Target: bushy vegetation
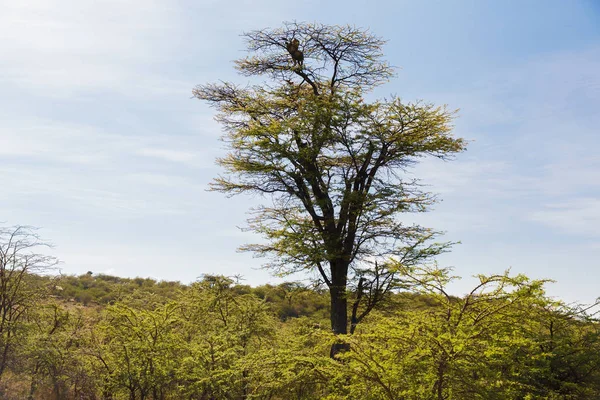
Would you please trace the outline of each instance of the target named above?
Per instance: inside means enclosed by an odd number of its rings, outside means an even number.
[[[209,276],[189,285],[145,279],[129,279],[90,274],[59,277],[25,275],[43,293],[11,329],[14,337],[6,357],[7,367],[0,379],[3,399],[153,399],[594,399],[600,397],[600,324],[585,313],[545,297],[542,282],[507,274],[480,277],[480,284],[469,295],[455,298],[444,290],[451,277],[448,270],[423,267],[403,271],[405,289],[390,294],[385,307],[370,314],[351,335],[333,335],[329,326],[327,293],[295,283],[250,287],[223,276]],[[351,348],[336,359],[330,358],[330,345],[341,340]]]

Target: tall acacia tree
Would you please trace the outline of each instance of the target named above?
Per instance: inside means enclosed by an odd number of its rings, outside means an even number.
[[[347,334],[349,321],[348,309],[349,291],[354,291],[355,301],[351,318],[353,326],[391,286],[396,279],[394,271],[384,267],[384,260],[391,257],[406,263],[416,263],[437,254],[447,247],[443,244],[427,244],[435,232],[420,226],[403,224],[398,218],[401,213],[426,210],[433,200],[432,196],[421,191],[417,181],[405,172],[419,158],[428,155],[446,159],[465,149],[465,141],[451,135],[453,112],[425,103],[404,103],[398,98],[367,102],[364,96],[373,88],[388,81],[393,75],[393,69],[383,60],[382,47],[385,41],[364,30],[349,26],[294,23],[284,23],[282,28],[252,31],[244,34],[251,55],[236,61],[236,67],[243,76],[266,76],[267,80],[258,85],[242,87],[230,83],[208,84],[195,87],[194,97],[207,101],[218,110],[217,120],[223,125],[230,153],[217,161],[227,172],[214,181],[212,188],[232,195],[247,192],[267,195],[273,202],[253,210],[248,227],[267,238],[266,244],[246,245],[243,249],[273,257],[268,265],[281,274],[313,269],[328,287],[331,295],[331,326],[335,334]],[[362,302],[363,312],[357,311]]]

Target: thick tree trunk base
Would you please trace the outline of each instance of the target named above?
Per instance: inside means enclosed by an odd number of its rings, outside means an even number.
[[[331,346],[330,354],[330,358],[335,359],[341,354],[350,350],[350,344],[346,343],[336,343]]]

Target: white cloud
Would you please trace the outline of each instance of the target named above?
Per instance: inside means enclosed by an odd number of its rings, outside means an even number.
[[[156,81],[160,79],[153,75],[151,66],[168,58],[170,48],[167,38],[178,29],[179,10],[166,0],[91,1],[81,0],[30,0],[4,3],[0,15],[0,44],[5,62],[0,64],[0,80],[52,96],[69,96],[89,89],[114,90],[123,90],[139,82]],[[162,84],[155,82],[147,86],[163,88]]]
[[[190,165],[198,165],[203,164],[199,154],[187,151],[173,150],[166,149],[162,148],[142,148],[137,151],[137,154],[147,157],[156,158],[166,161],[185,164]],[[213,163],[208,163],[204,162],[205,165],[210,165]]]
[[[132,156],[139,156],[146,158],[178,163],[197,168],[212,167],[217,150],[213,147],[201,146],[202,137],[171,136],[146,131],[123,133],[117,130],[113,131],[109,128],[36,118],[32,118],[25,124],[18,120],[3,115],[3,123],[0,127],[0,157],[9,157],[15,159],[66,164],[81,164],[94,165],[103,169],[111,169],[127,165]]]
[[[524,222],[531,221],[531,214],[550,203],[570,204],[578,209],[589,207],[588,197],[600,197],[600,158],[595,150],[600,146],[598,131],[600,120],[597,110],[600,105],[600,46],[581,51],[557,53],[534,58],[525,63],[493,71],[490,75],[459,93],[433,94],[434,99],[459,105],[461,110],[456,129],[457,135],[477,139],[469,145],[466,153],[460,155],[452,162],[426,161],[417,167],[417,174],[448,202],[438,207],[458,222],[478,220],[488,223],[503,223],[499,215],[508,215]],[[558,219],[555,209],[552,215]]]
[[[569,201],[558,203],[547,204],[542,210],[532,213],[530,217],[532,220],[536,221],[567,234],[579,235],[600,238],[600,199],[596,198],[576,198]]]
[[[173,187],[199,187],[198,183],[191,180],[181,176],[172,175],[157,173],[135,173],[133,174],[126,175],[126,179],[134,183],[141,183],[158,186]]]
[[[129,135],[107,132],[97,127],[32,118],[27,125],[14,120],[6,119],[0,130],[0,180],[3,184],[0,200],[17,206],[37,201],[41,210],[50,209],[52,205],[66,213],[85,215],[90,212],[115,217],[120,216],[169,215],[180,214],[194,207],[194,199],[204,192],[204,184],[186,178],[187,170],[159,167],[152,161],[155,157],[182,162],[185,168],[201,168],[212,162],[197,141],[174,138],[155,134]],[[140,146],[147,151],[152,157],[140,156]],[[157,190],[161,186],[170,186],[170,193]],[[196,154],[188,149],[199,148]]]
[[[2,125],[0,129],[0,156],[15,157],[27,157],[39,160],[80,164],[103,163],[118,152],[132,152],[140,140],[149,140],[142,137],[120,135],[106,132],[97,127],[66,122],[60,122],[35,118],[30,118],[27,123],[4,116]]]
[[[136,218],[155,215],[172,215],[181,214],[192,207],[193,203],[184,196],[175,201],[163,192],[153,189],[154,185],[144,181],[133,182],[117,175],[85,171],[73,171],[66,167],[54,167],[43,166],[24,170],[17,167],[0,167],[0,179],[3,183],[3,189],[0,195],[0,200],[10,211],[10,218],[27,211],[31,215],[36,214],[42,219],[46,213],[53,213],[66,219],[75,218]],[[195,186],[179,186],[180,190],[192,197],[203,189]]]

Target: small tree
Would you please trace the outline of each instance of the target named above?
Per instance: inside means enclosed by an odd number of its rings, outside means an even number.
[[[179,323],[176,303],[168,303],[151,310],[137,309],[123,303],[117,303],[106,308],[105,318],[98,327],[105,341],[102,358],[108,373],[109,387],[118,392],[125,392],[131,400],[142,399],[164,399],[169,391],[174,390],[176,368],[181,359],[181,341],[176,332],[176,328]]]
[[[276,320],[265,303],[253,294],[239,292],[234,284],[234,280],[226,277],[206,275],[202,281],[194,283],[180,300],[180,309],[182,324],[181,334],[185,339],[188,351],[187,355],[181,362],[177,375],[181,381],[181,398],[216,399],[239,399],[262,398],[256,393],[261,391],[260,385],[255,385],[251,378],[252,371],[257,368],[253,362],[255,354],[260,350],[267,352],[271,347],[276,325]]]
[[[37,252],[40,247],[47,246],[40,238],[34,228],[25,226],[17,226],[13,227],[0,227],[0,378],[7,367],[12,354],[12,349],[16,341],[19,330],[28,310],[35,305],[44,293],[40,281],[32,274],[46,272],[58,262],[54,257],[44,255]]]
[[[83,400],[88,399],[96,399],[95,395],[99,382],[97,375],[99,369],[98,360],[87,356],[89,343],[90,320],[86,316],[83,309],[72,306],[68,308],[59,302],[50,299],[39,305],[29,313],[27,337],[20,346],[19,357],[23,366],[24,376],[30,376],[31,381],[28,399],[40,398],[57,399],[75,398]]]
[[[348,288],[351,282],[358,292],[372,284],[383,284],[374,291],[385,292],[395,280],[373,277],[375,263],[393,256],[408,263],[420,262],[445,250],[445,245],[426,245],[435,232],[420,226],[403,224],[397,218],[402,212],[425,211],[434,198],[421,191],[417,181],[404,172],[420,158],[429,155],[444,159],[465,149],[464,141],[450,136],[453,113],[444,108],[422,103],[404,103],[398,98],[369,102],[363,98],[366,93],[392,76],[392,69],[382,58],[383,40],[365,31],[349,26],[328,26],[317,24],[286,23],[283,28],[254,31],[244,34],[252,55],[236,62],[237,68],[244,76],[268,76],[271,82],[261,85],[242,88],[230,83],[212,84],[197,87],[193,93],[197,98],[207,101],[218,109],[218,121],[223,125],[230,152],[217,162],[228,172],[214,181],[213,189],[230,194],[253,193],[271,196],[272,205],[258,207],[249,221],[249,228],[263,235],[269,243],[242,247],[261,255],[272,255],[274,260],[268,265],[281,274],[310,270],[317,271],[319,277],[329,288],[331,299],[331,324],[334,334],[346,334],[348,327]]]
[[[428,266],[409,268],[400,267],[406,285],[429,300],[429,307],[397,309],[386,317],[373,315],[373,323],[363,327],[360,333],[350,338],[353,351],[344,355],[353,374],[350,389],[355,393],[354,398],[418,399],[442,400],[449,399],[490,399],[543,398],[526,396],[536,392],[534,386],[527,382],[529,376],[541,369],[537,366],[527,366],[536,360],[539,346],[533,320],[549,301],[543,291],[544,280],[532,280],[522,275],[511,276],[508,272],[497,275],[478,275],[479,283],[464,297],[453,297],[447,291],[447,285],[454,279],[449,270]]]

